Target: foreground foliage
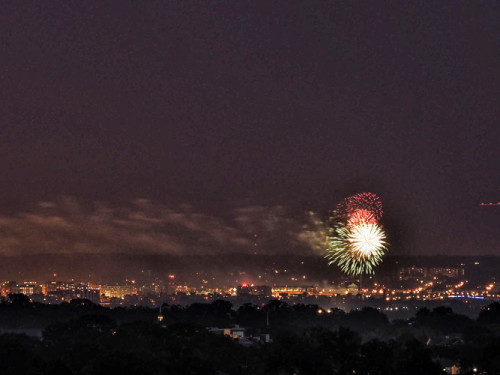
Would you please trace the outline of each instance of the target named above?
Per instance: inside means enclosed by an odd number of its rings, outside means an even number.
[[[14,375],[21,374],[81,375],[100,374],[277,374],[363,374],[368,375],[427,374],[443,374],[443,362],[460,364],[464,373],[482,372],[486,374],[500,374],[500,313],[499,304],[490,304],[475,321],[444,307],[432,310],[422,309],[410,320],[390,322],[385,315],[375,309],[367,308],[346,313],[341,310],[326,311],[315,305],[300,305],[290,306],[280,301],[271,301],[265,306],[244,305],[235,311],[227,301],[217,301],[211,304],[194,304],[187,307],[163,305],[164,320],[161,326],[156,320],[158,309],[107,309],[82,301],[56,306],[42,306],[13,298],[11,302],[0,303],[0,322],[6,323],[5,317],[16,316],[17,323],[37,317],[37,311],[51,310],[57,318],[67,318],[45,326],[42,339],[12,333],[0,335],[0,356],[1,372]],[[211,333],[205,327],[228,327],[235,324],[245,326],[249,334],[270,333],[273,339],[272,343],[257,343],[246,346],[229,337]]]

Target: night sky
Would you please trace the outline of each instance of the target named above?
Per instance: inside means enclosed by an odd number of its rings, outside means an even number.
[[[496,1],[355,2],[288,1],[99,1],[3,2],[0,14],[0,170],[2,175],[0,201],[0,254],[21,254],[27,252],[90,251],[106,247],[119,252],[114,238],[133,244],[128,251],[176,252],[251,250],[253,230],[266,233],[262,250],[271,252],[306,251],[302,245],[315,236],[309,210],[320,219],[345,196],[367,190],[380,195],[394,254],[499,254],[499,207],[478,207],[481,202],[500,202],[499,179],[498,75],[499,7]]]

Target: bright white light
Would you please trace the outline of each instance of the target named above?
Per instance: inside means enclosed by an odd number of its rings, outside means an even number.
[[[385,248],[385,235],[382,229],[378,225],[370,223],[365,223],[352,227],[349,236],[349,241],[354,248],[356,250],[365,256],[369,256],[378,251]]]

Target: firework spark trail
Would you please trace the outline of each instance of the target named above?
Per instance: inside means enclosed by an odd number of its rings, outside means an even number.
[[[348,224],[351,226],[356,226],[365,223],[375,224],[377,221],[375,217],[372,212],[366,209],[359,209],[355,211],[348,217]]]
[[[383,213],[382,204],[378,196],[372,193],[366,192],[347,197],[341,203],[337,205],[336,211],[336,217],[337,221],[343,221],[348,219],[357,212],[363,212],[371,215],[375,221],[379,221],[381,218]]]
[[[378,197],[371,193],[361,193],[345,199],[339,204],[333,216],[328,238],[329,245],[326,256],[330,264],[337,264],[345,273],[353,275],[372,274],[376,266],[380,263],[387,248],[386,236],[383,228],[378,222],[382,215],[382,206]]]

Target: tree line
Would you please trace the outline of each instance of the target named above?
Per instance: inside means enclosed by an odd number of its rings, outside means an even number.
[[[272,300],[263,306],[245,304],[234,310],[229,301],[220,300],[207,304],[198,303],[187,306],[163,305],[161,309],[162,321],[158,322],[159,309],[136,307],[108,309],[85,300],[77,300],[58,305],[45,305],[31,302],[23,295],[12,295],[0,304],[0,324],[3,328],[38,327],[43,329],[42,338],[10,333],[0,335],[0,372],[8,374],[159,374],[363,374],[367,375],[416,374],[443,374],[443,363],[459,364],[464,374],[500,374],[500,303],[487,305],[475,320],[453,312],[449,307],[439,307],[432,310],[420,309],[411,319],[390,321],[380,310],[367,307],[347,312],[337,309],[325,309],[316,305],[290,305],[278,300]],[[246,328],[248,334],[270,333],[273,342],[243,345],[235,339],[209,332],[206,327],[230,327],[237,324]]]

